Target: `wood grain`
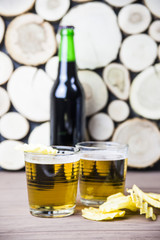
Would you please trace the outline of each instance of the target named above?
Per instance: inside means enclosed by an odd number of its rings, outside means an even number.
[[[116,240],[121,239],[125,240],[144,239],[150,240],[151,239],[160,239],[160,216],[158,216],[156,221],[147,220],[144,216],[134,215],[130,216],[128,215],[123,219],[105,222],[100,222],[90,221],[82,218],[81,213],[82,205],[78,202],[75,215],[69,217],[56,219],[51,219],[37,218],[30,215],[29,210],[27,196],[25,173],[23,172],[4,172],[0,171],[0,240],[38,240],[61,239],[82,239],[103,240],[111,239]],[[159,185],[160,181],[160,172],[129,172],[127,175],[126,187],[130,188],[134,183],[146,191],[160,193],[160,189]]]

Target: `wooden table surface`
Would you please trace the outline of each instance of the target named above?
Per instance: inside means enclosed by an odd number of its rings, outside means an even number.
[[[82,207],[80,203],[78,203],[75,214],[71,216],[63,218],[54,218],[48,219],[33,217],[29,212],[26,187],[25,172],[10,172],[0,171],[0,240],[37,240],[60,239],[70,239],[103,240],[111,239],[114,240],[120,239],[127,240],[141,239],[145,240],[160,239],[160,216],[157,216],[157,221],[152,221],[147,219],[143,216],[136,215],[128,216],[123,219],[119,220],[100,222],[92,221],[85,219],[81,216],[81,211]],[[130,188],[134,183],[136,184],[145,191],[160,193],[160,172],[128,172],[127,177],[126,187]]]

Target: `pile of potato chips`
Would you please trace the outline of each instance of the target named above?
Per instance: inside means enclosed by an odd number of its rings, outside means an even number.
[[[55,155],[57,152],[58,151],[50,146],[46,146],[41,144],[22,144],[24,145],[17,146],[16,149],[19,150],[26,152],[32,153],[45,154],[51,154]]]
[[[125,210],[127,209],[134,212],[139,211],[141,215],[142,214],[145,214],[146,218],[151,218],[152,220],[156,220],[156,215],[154,214],[153,207],[156,208],[160,208],[160,194],[150,193],[146,193],[144,192],[139,188],[135,185],[133,185],[132,189],[128,189],[127,192],[131,195],[125,196],[124,194],[120,193],[115,194],[108,197],[106,202],[105,202],[97,208],[89,207],[91,208],[84,208],[82,211],[82,216],[85,218],[92,220],[98,221],[105,220],[109,220],[113,219],[117,217],[122,217],[124,216],[126,212]]]

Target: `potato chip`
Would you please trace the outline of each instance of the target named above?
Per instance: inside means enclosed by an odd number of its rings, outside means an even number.
[[[142,198],[139,198],[135,193],[134,194],[132,189],[131,189],[127,190],[127,192],[131,194],[132,202],[134,202],[137,208],[141,208],[143,203],[143,202]]]
[[[147,213],[146,214],[146,218],[152,218],[152,220],[156,220],[156,216],[153,212],[153,207],[149,207]]]
[[[25,152],[35,153],[44,154],[54,154],[54,156],[57,152],[57,150],[52,148],[51,146],[47,146],[39,144],[24,144],[21,146],[17,146],[16,148],[17,150],[21,150]]]
[[[89,208],[84,208],[82,211],[82,215],[83,217],[88,219],[91,220],[98,221],[107,220],[111,220],[118,217],[123,217],[125,215],[125,211],[120,211],[120,210],[112,212],[106,213],[101,212],[100,209],[91,207]]]
[[[140,209],[140,214],[145,214],[146,216],[146,218],[152,218],[152,220],[156,220],[156,216],[153,212],[153,208],[148,206],[148,203],[147,202],[143,200],[142,196],[140,196],[133,192],[133,189],[130,189],[126,191],[129,192],[131,195],[132,201],[135,203],[136,207]]]
[[[160,208],[160,202],[152,198],[145,193],[141,190],[135,185],[133,185],[133,188],[132,188],[135,194],[139,196],[139,197],[143,199],[143,201],[149,202],[148,203],[152,206],[158,208]]]
[[[114,194],[109,196],[108,198],[107,196],[107,201],[113,200],[113,199],[125,196],[124,194],[119,192],[119,193]]]
[[[121,197],[113,198],[113,196],[111,200],[111,197],[109,201],[108,200],[99,207],[101,211],[105,213],[108,212],[115,211],[121,209],[128,209],[132,211],[137,211],[137,208],[134,202],[132,202],[132,200],[131,196],[119,196]]]
[[[146,193],[148,196],[156,200],[160,201],[160,194],[152,193]]]
[[[111,220],[115,218],[116,217],[122,217],[125,215],[125,211],[120,210],[123,209],[128,209],[132,211],[137,211],[139,208],[140,214],[145,214],[146,218],[151,218],[152,220],[156,220],[156,215],[154,214],[153,207],[158,208],[160,208],[160,194],[152,193],[146,193],[144,192],[135,185],[133,185],[132,189],[128,189],[127,192],[131,194],[127,196],[126,196],[122,193],[119,192],[108,197],[106,202],[105,202],[97,208],[89,207],[91,208],[86,208],[82,210],[82,216],[85,218],[92,220],[98,221],[107,220]]]

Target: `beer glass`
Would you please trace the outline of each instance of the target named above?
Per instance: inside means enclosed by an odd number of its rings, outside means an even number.
[[[106,201],[107,197],[113,194],[120,192],[124,192],[127,167],[128,150],[128,146],[117,143],[111,142],[81,142],[76,145],[80,150],[80,197],[81,201],[84,205],[91,206],[97,206],[101,204]]]
[[[50,154],[41,154],[26,152],[24,152],[25,158],[25,165],[27,181],[28,195],[30,209],[30,213],[35,216],[42,217],[61,217],[68,216],[74,213],[76,203],[77,187],[79,171],[79,150],[73,147],[59,146],[53,146],[53,148],[58,150],[56,155]]]

